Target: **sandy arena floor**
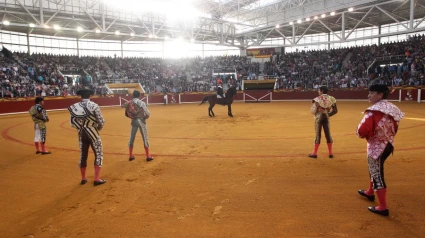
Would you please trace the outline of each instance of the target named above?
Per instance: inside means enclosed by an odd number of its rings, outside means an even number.
[[[35,155],[33,125],[28,114],[0,117],[1,138],[0,181],[0,237],[212,237],[425,237],[425,195],[424,176],[425,104],[412,103],[396,103],[406,114],[396,138],[395,153],[387,161],[385,166],[390,218],[381,217],[368,211],[366,207],[375,204],[356,194],[358,189],[365,189],[368,184],[368,174],[366,158],[366,142],[355,135],[355,130],[362,117],[360,113],[368,106],[368,102],[338,102],[339,113],[330,119],[334,142],[334,159],[328,159],[324,137],[316,160],[306,157],[312,150],[314,138],[313,117],[309,112],[310,102],[277,102],[258,104],[237,103],[233,105],[234,118],[227,117],[227,107],[215,106],[216,118],[209,118],[206,105],[198,106],[194,104],[161,106],[150,106],[152,115],[148,122],[151,150],[156,159],[149,163],[144,160],[144,151],[141,136],[137,135],[135,148],[136,160],[129,163],[127,145],[130,127],[121,108],[102,108],[107,123],[102,133],[105,156],[102,177],[108,182],[101,186],[93,187],[93,154],[89,155],[88,184],[80,185],[78,140],[75,130],[69,126],[69,114],[65,112],[49,112],[47,147],[53,155]]]

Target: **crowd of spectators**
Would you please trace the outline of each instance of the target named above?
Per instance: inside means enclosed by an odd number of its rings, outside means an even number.
[[[378,78],[389,85],[399,86],[406,85],[416,86],[425,84],[425,35],[416,35],[405,41],[388,43],[379,45],[365,46],[338,49],[305,51],[276,55],[261,68],[259,63],[251,62],[251,57],[229,56],[182,59],[138,58],[94,57],[83,56],[83,57],[61,55],[14,53],[13,59],[0,54],[0,70],[1,97],[25,97],[38,95],[45,96],[59,96],[74,95],[83,82],[90,82],[97,95],[106,95],[108,91],[104,83],[129,82],[141,83],[147,93],[158,92],[183,92],[216,91],[216,80],[219,76],[224,79],[225,83],[241,86],[241,79],[255,79],[263,74],[276,79],[278,89],[293,89],[297,88],[308,89],[316,88],[320,85],[327,85],[331,88],[342,88],[365,87],[371,79]],[[384,65],[376,64],[369,68],[374,61],[379,62],[390,58],[398,59]],[[224,77],[217,74],[221,72],[237,72]]]
[[[264,73],[268,75],[275,75],[278,79],[278,87],[284,89],[297,87],[306,88],[317,88],[321,85],[327,85],[331,88],[342,88],[363,87],[367,86],[371,79],[377,78],[391,86],[403,86],[408,85],[412,86],[425,85],[424,73],[425,53],[425,35],[416,35],[405,41],[393,42],[378,45],[364,46],[327,50],[302,51],[293,53],[285,54],[266,63],[264,69]]]

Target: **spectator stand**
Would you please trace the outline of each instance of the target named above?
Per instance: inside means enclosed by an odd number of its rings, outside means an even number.
[[[406,56],[404,55],[392,55],[388,56],[376,57],[373,62],[369,65],[366,72],[369,74],[374,72],[372,71],[370,70],[373,69],[378,65],[382,67],[382,66],[389,65],[396,65],[401,63],[406,60]]]
[[[236,69],[222,68],[215,68],[212,70],[212,74],[213,78],[217,79],[221,79],[223,82],[223,89],[226,90],[231,86],[229,85],[236,85],[237,83],[238,78]]]

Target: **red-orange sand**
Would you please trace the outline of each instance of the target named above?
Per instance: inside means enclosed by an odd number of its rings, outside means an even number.
[[[206,105],[198,106],[194,104],[149,106],[152,115],[148,122],[151,150],[156,160],[146,163],[141,135],[137,135],[135,148],[136,160],[129,162],[127,147],[130,125],[121,108],[102,108],[107,124],[101,133],[104,146],[104,165],[102,176],[108,183],[93,187],[93,154],[89,155],[88,184],[80,185],[78,140],[75,130],[69,126],[69,115],[66,111],[49,113],[47,148],[52,151],[52,155],[35,155],[33,125],[28,114],[0,117],[1,138],[0,181],[0,237],[164,237],[168,238],[189,237],[364,237],[425,237],[425,110],[425,105],[411,102],[395,103],[407,114],[396,137],[395,152],[386,162],[385,167],[390,217],[382,217],[368,211],[367,207],[376,204],[358,195],[356,190],[368,188],[368,176],[366,153],[366,142],[355,135],[355,130],[362,117],[361,113],[369,104],[365,102],[338,102],[339,113],[331,119],[331,129],[334,140],[334,159],[329,159],[324,137],[316,160],[306,156],[312,151],[314,138],[313,117],[309,112],[310,102],[275,102],[259,104],[234,103],[233,108],[234,119],[227,117],[227,107],[215,106],[216,118],[209,118]]]

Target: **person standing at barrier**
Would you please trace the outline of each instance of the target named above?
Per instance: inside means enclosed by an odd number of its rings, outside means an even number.
[[[148,131],[146,121],[150,116],[150,112],[147,107],[145,103],[139,98],[141,94],[136,89],[133,93],[133,99],[122,105],[125,107],[125,115],[131,119],[131,128],[130,139],[128,144],[129,150],[129,162],[135,159],[133,152],[133,147],[136,134],[139,129],[141,134],[144,142],[144,147],[146,154],[146,161],[152,161],[153,159],[149,152],[149,148]]]
[[[404,117],[404,113],[396,106],[386,100],[389,93],[389,88],[385,85],[380,85],[378,84],[369,86],[369,101],[372,105],[364,112],[364,116],[357,128],[357,135],[361,138],[365,138],[367,141],[367,157],[370,177],[369,178],[369,188],[366,190],[358,190],[358,193],[373,202],[375,198],[374,192],[375,190],[379,201],[379,206],[372,206],[368,207],[369,211],[385,216],[389,216],[389,211],[386,202],[386,197],[387,187],[384,178],[384,162],[393,151],[394,138],[397,132],[400,120]]]
[[[333,158],[332,146],[333,142],[331,135],[330,128],[330,122],[329,118],[337,113],[337,107],[335,98],[327,94],[329,89],[325,86],[320,86],[318,92],[319,96],[313,99],[312,103],[311,112],[314,116],[315,122],[315,136],[316,134],[315,140],[314,149],[313,153],[309,154],[308,157],[313,158],[317,158],[317,153],[320,145],[321,139],[321,132],[323,127],[328,147],[329,154],[329,158]]]
[[[44,99],[41,97],[37,97],[35,100],[35,105],[30,108],[29,113],[31,116],[34,123],[34,127],[35,133],[34,143],[36,148],[36,154],[40,154],[44,155],[47,154],[51,154],[51,152],[50,151],[46,151],[45,146],[47,130],[46,129],[46,123],[50,121],[49,120],[47,113],[43,106],[44,104]],[[40,152],[40,147],[38,146],[41,146],[41,150]]]
[[[81,95],[82,101],[71,105],[68,109],[71,115],[70,122],[72,127],[76,128],[78,131],[80,154],[80,158],[79,165],[82,178],[81,183],[82,185],[87,183],[86,173],[87,161],[89,147],[91,147],[95,155],[94,166],[95,171],[94,186],[97,186],[105,183],[107,181],[100,178],[100,174],[103,163],[103,148],[101,138],[99,132],[104,127],[105,121],[103,117],[99,106],[90,100],[90,96],[94,94],[93,90],[86,88],[84,88],[77,91],[77,95]]]

